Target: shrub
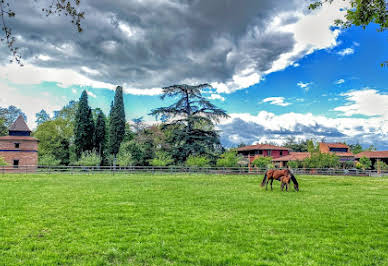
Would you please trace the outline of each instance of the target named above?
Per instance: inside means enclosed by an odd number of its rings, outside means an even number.
[[[272,157],[258,157],[260,158],[256,158],[252,163],[253,166],[260,168],[273,168],[272,159]]]
[[[8,165],[3,157],[0,157],[0,166],[7,166]]]
[[[56,159],[52,154],[46,154],[39,156],[38,164],[42,166],[56,166],[60,165],[61,161],[61,160]]]
[[[355,166],[356,166],[357,169],[362,169],[362,164],[360,162],[356,162]]]
[[[167,152],[159,151],[157,152],[156,153],[156,157],[150,160],[150,165],[155,166],[166,166],[170,165],[174,163],[174,161],[171,155],[170,156]]]
[[[362,169],[364,170],[369,169],[371,168],[372,164],[371,160],[368,158],[364,156],[362,156],[359,161],[360,164]]]
[[[81,153],[81,157],[76,163],[76,165],[83,166],[96,166],[100,165],[101,161],[101,157],[94,152],[88,151]]]
[[[123,151],[120,151],[117,157],[116,164],[120,166],[130,166],[134,165],[134,162],[131,153]],[[112,158],[112,164],[113,166],[113,162],[114,158]]]
[[[296,161],[289,161],[287,164],[289,168],[291,168],[295,169],[300,167],[301,165],[302,167],[302,162],[300,161],[294,160]]]
[[[220,156],[221,158],[218,159],[216,163],[217,166],[220,167],[238,167],[239,165],[239,161],[240,161],[242,156],[238,155],[237,150],[233,149],[227,151]]]
[[[304,168],[335,168],[339,166],[340,162],[339,163],[339,158],[337,155],[333,154],[326,153],[322,153],[318,152],[320,153],[315,153],[311,154],[311,156],[303,160],[303,164],[302,162]]]
[[[385,163],[385,162],[378,160],[377,160],[374,166],[374,168],[380,171],[383,170],[388,170],[388,164]]]
[[[355,162],[353,161],[346,161],[344,164],[345,169],[350,169],[355,167]]]
[[[186,163],[186,165],[190,167],[209,167],[210,165],[210,160],[205,156],[195,156],[191,155],[187,158]]]

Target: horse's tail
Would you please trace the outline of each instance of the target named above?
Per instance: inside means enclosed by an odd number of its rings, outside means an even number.
[[[267,172],[265,172],[264,177],[261,183],[261,187],[264,187],[267,177]]]

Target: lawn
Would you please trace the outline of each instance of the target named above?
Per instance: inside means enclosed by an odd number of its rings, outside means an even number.
[[[274,192],[266,191],[259,187],[260,180],[258,176],[216,175],[158,175],[144,174],[111,176],[106,174],[86,175],[0,175],[0,265],[29,264],[82,264],[95,265],[118,264],[145,265],[186,264],[221,265],[267,265],[284,264],[303,265],[310,264],[388,265],[388,178],[297,176],[300,186],[300,192],[280,192],[279,183],[274,183]]]

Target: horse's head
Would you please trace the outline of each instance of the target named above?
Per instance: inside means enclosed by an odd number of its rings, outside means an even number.
[[[292,173],[290,173],[291,179],[294,184],[294,189],[297,191],[299,191],[299,186],[297,181],[295,177]]]

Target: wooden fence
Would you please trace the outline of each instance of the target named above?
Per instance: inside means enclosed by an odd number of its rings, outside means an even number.
[[[115,166],[19,166],[16,168],[12,166],[0,166],[0,173],[4,174],[9,173],[43,173],[47,174],[54,173],[68,173],[72,174],[79,173],[105,173],[109,174],[124,173],[130,174],[135,173],[162,173],[166,174],[185,173],[191,174],[191,173],[214,174],[234,174],[257,175],[263,175],[267,169],[240,167],[179,167],[175,166],[167,167],[143,166],[131,166],[125,167]],[[305,168],[292,169],[292,172],[297,175],[329,175],[352,176],[384,176],[388,177],[388,171],[365,170],[355,169],[311,168]]]

